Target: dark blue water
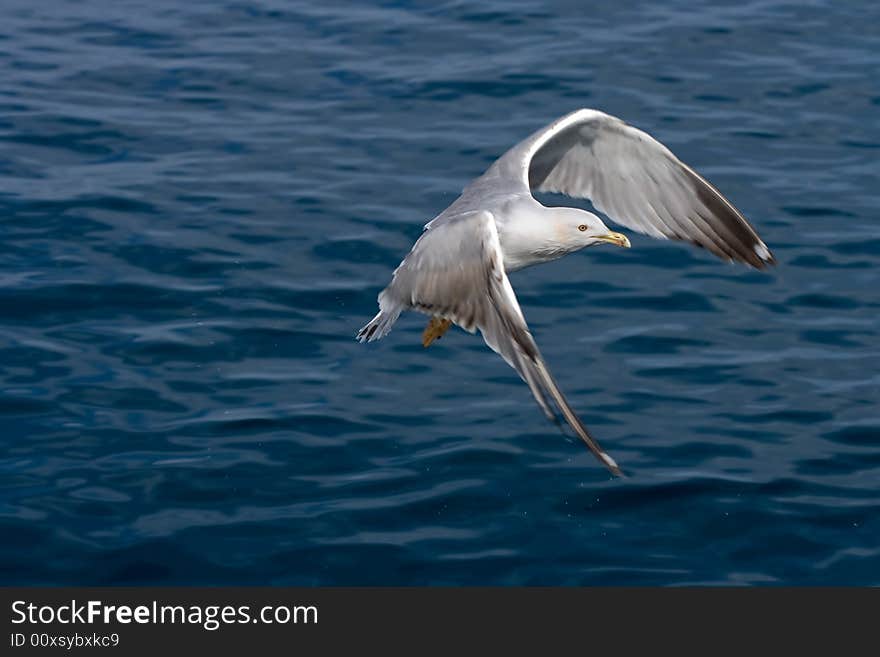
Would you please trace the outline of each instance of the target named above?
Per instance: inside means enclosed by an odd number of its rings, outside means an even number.
[[[741,2],[694,9],[691,2],[426,2],[48,2],[4,0],[0,14],[0,576],[4,584],[880,584],[880,33],[876,2]],[[524,311],[564,392],[631,478],[613,481],[579,442],[548,424],[513,371],[476,337],[457,331],[426,351],[419,345],[424,318],[405,315],[387,340],[365,347],[352,337],[375,312],[375,297],[426,222],[506,148],[554,118],[580,106],[601,108],[651,132],[711,179],[750,217],[780,262],[769,274],[727,265],[698,250],[632,235],[633,249],[598,248],[512,276]]]

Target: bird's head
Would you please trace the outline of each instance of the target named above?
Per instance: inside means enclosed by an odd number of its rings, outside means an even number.
[[[557,207],[543,207],[536,216],[533,204],[528,211],[521,214],[511,214],[506,222],[499,227],[499,235],[504,253],[505,268],[510,271],[559,258],[587,247],[603,243],[609,243],[628,248],[630,243],[626,236],[609,230],[597,215],[575,208]]]
[[[565,244],[573,251],[586,247],[604,243],[608,243],[627,248],[631,246],[628,238],[623,234],[611,231],[598,216],[589,212],[574,208],[553,208],[556,238],[560,243]]]

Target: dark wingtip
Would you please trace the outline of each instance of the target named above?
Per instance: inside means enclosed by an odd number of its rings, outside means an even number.
[[[734,263],[743,264],[752,269],[764,272],[777,265],[777,261],[771,253],[769,256],[765,257],[750,256],[746,257],[738,255],[734,257],[729,257],[727,261]]]
[[[357,334],[356,339],[360,342],[365,342],[370,341],[375,332],[377,328],[377,324],[369,323],[360,329]]]
[[[758,240],[752,247],[755,257],[754,261],[750,261],[747,263],[759,270],[765,270],[769,267],[777,265],[777,261],[774,255],[762,241]]]
[[[713,243],[705,245],[718,255],[746,264],[760,270],[776,264],[776,259],[753,227],[740,211],[711,183],[686,165],[684,169],[689,178],[698,197],[709,214],[698,213],[713,233]]]

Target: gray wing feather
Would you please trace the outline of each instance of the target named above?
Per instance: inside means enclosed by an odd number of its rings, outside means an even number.
[[[743,215],[712,185],[651,136],[609,115],[593,110],[579,110],[555,122],[509,151],[500,167],[520,167],[525,182],[531,190],[563,193],[569,196],[590,199],[594,206],[618,223],[653,237],[688,241],[704,248],[724,259],[741,261],[759,269],[775,262],[772,254]]]
[[[549,371],[530,332],[504,268],[499,239],[493,215],[487,211],[476,211],[454,216],[445,216],[442,221],[432,222],[395,273],[392,282],[383,294],[393,295],[397,302],[429,314],[442,316],[471,332],[479,329],[487,345],[515,369],[527,384],[540,407],[550,419],[557,419],[550,402],[558,407],[566,421],[594,454],[613,474],[621,476],[622,472],[612,458],[604,452],[571,408]]]
[[[486,280],[491,264],[490,260],[497,256],[488,244],[494,230],[494,221],[491,213],[484,211],[472,211],[453,216],[445,215],[443,221],[429,224],[408,255],[395,271],[390,284],[382,294],[402,306],[449,319],[471,333],[485,320],[487,309],[485,294]]]

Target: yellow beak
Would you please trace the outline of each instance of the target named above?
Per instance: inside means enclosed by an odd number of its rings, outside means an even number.
[[[631,245],[629,239],[623,234],[615,232],[610,232],[606,234],[595,237],[597,239],[611,243],[624,248],[630,248]]]

